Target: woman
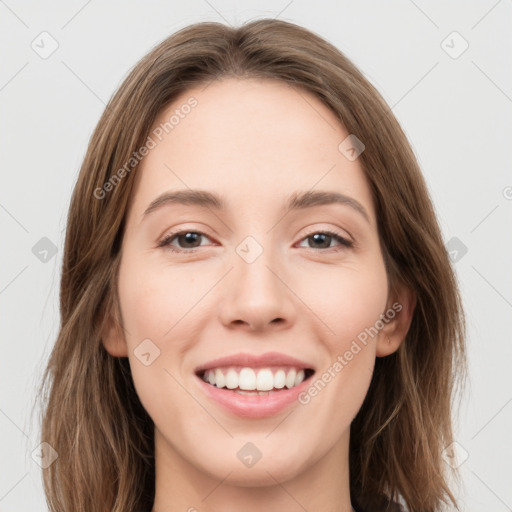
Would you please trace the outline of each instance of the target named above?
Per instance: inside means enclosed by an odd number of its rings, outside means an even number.
[[[392,510],[439,511],[443,502],[458,505],[448,484],[443,450],[452,443],[451,405],[456,383],[465,374],[465,326],[460,297],[426,185],[406,137],[382,97],[342,53],[317,35],[292,23],[262,19],[234,29],[217,23],[200,23],[181,30],[162,42],[137,64],[109,103],[91,139],[72,198],[68,219],[61,287],[61,329],[43,380],[46,402],[41,437],[60,454],[44,472],[45,491],[51,511],[305,510],[370,511]]]

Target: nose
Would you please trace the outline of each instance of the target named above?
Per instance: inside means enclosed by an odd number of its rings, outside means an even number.
[[[234,267],[227,277],[228,281],[223,290],[221,302],[221,321],[228,328],[242,328],[252,331],[260,331],[268,329],[282,329],[289,328],[294,322],[295,318],[294,295],[290,287],[286,282],[287,278],[281,267],[272,256],[270,250],[264,250],[262,254],[254,261],[250,263],[235,254],[233,262]]]

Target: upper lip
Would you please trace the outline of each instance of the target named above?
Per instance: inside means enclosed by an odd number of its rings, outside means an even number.
[[[268,352],[263,354],[258,355],[246,353],[240,353],[212,360],[201,365],[195,369],[195,373],[200,373],[209,369],[227,366],[239,366],[255,368],[274,366],[288,366],[301,369],[310,369],[314,370],[313,366],[292,356],[276,352]]]

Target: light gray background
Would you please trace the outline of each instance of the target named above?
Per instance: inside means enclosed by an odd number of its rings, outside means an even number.
[[[1,184],[0,193],[1,259],[0,271],[1,345],[0,370],[0,511],[47,510],[41,484],[41,470],[31,455],[40,442],[37,415],[30,417],[35,390],[58,329],[58,291],[67,207],[86,146],[106,102],[132,67],[151,47],[178,29],[196,21],[225,21],[236,25],[253,18],[275,17],[300,24],[322,35],[348,55],[385,97],[407,134],[425,174],[448,247],[467,246],[467,254],[453,253],[469,323],[470,380],[457,425],[458,454],[464,479],[463,511],[512,511],[512,384],[510,333],[512,329],[512,241],[512,176],[511,172],[512,92],[511,54],[512,42],[512,7],[511,0],[468,2],[387,1],[249,1],[237,4],[234,0],[154,1],[32,1],[0,0],[0,104]],[[58,248],[55,256],[31,249],[45,236]],[[39,53],[51,49],[51,37],[59,44],[57,50],[44,60]],[[460,56],[466,40],[470,47]],[[39,36],[44,30],[52,36]]]

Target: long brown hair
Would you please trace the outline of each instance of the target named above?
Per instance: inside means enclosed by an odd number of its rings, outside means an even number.
[[[391,287],[405,285],[415,292],[417,302],[409,332],[397,352],[377,360],[369,391],[350,429],[350,485],[352,501],[369,512],[384,509],[392,501],[400,501],[412,512],[433,512],[449,501],[457,505],[448,483],[442,452],[453,440],[451,413],[458,383],[463,384],[466,375],[465,324],[462,302],[425,181],[407,139],[387,104],[363,75],[335,46],[296,24],[264,18],[235,28],[207,21],[184,28],[160,43],[135,66],[106,107],[92,136],[71,200],[63,259],[60,298],[61,328],[41,383],[40,394],[43,401],[42,438],[58,452],[58,459],[43,472],[44,487],[50,511],[134,511],[151,509],[155,491],[153,422],[142,406],[135,391],[127,358],[114,358],[106,352],[100,338],[108,314],[118,318],[117,276],[126,212],[129,205],[136,167],[127,170],[125,165],[146,140],[158,113],[188,88],[223,77],[276,79],[314,94],[331,109],[348,132],[364,142],[365,150],[359,157],[373,195],[382,250]],[[105,183],[117,175],[116,182],[105,193]]]

